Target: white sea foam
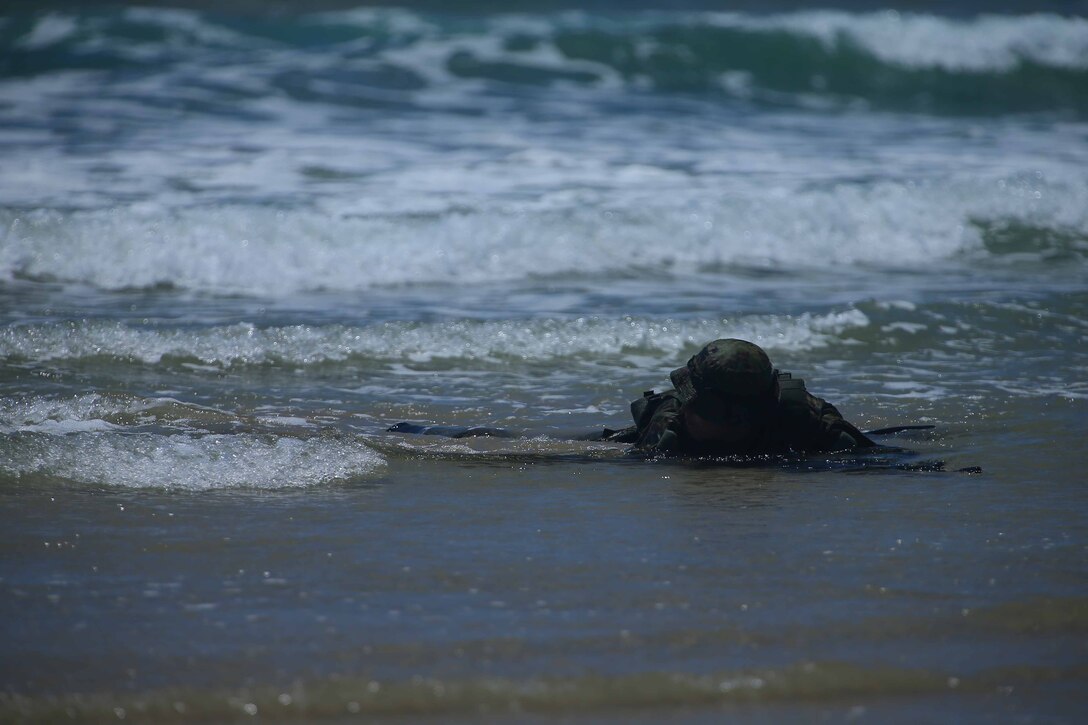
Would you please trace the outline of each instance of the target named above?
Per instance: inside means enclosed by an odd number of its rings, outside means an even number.
[[[377,29],[398,35],[429,35],[437,32],[437,26],[411,11],[392,7],[378,7],[372,8],[360,7],[348,10],[313,13],[303,20],[304,22],[316,24],[329,24],[337,26],[352,25],[368,29]]]
[[[1088,19],[1047,14],[1011,15],[984,15],[962,19],[893,11],[854,13],[830,10],[818,10],[762,16],[728,12],[697,16],[691,22],[708,21],[718,26],[760,31],[782,30],[818,38],[830,49],[845,42],[862,47],[885,62],[915,68],[941,68],[952,71],[1006,71],[1025,61],[1057,67],[1080,69],[1088,68]]]
[[[521,32],[544,38],[557,31],[599,28],[642,41],[656,28],[678,25],[730,27],[753,31],[783,31],[817,38],[830,48],[844,42],[860,46],[885,62],[914,68],[937,67],[955,71],[1006,71],[1023,60],[1063,68],[1088,69],[1088,19],[1041,13],[1021,15],[982,15],[960,19],[927,14],[892,11],[855,13],[833,10],[817,10],[764,15],[730,12],[629,14],[625,19],[597,17],[583,13],[567,13],[553,16],[509,15],[492,16],[485,21],[486,32],[478,35],[456,34],[451,40],[464,46],[471,41],[482,41],[472,48],[490,57],[499,46],[487,48],[485,40]],[[448,52],[450,39],[444,37],[436,25],[410,12],[393,10],[368,10],[312,16],[316,22],[345,23],[428,39],[433,57],[435,47]],[[532,54],[518,53],[516,59],[532,59]]]
[[[273,362],[303,366],[355,357],[419,364],[451,359],[492,363],[511,360],[544,361],[565,358],[631,357],[669,358],[690,347],[723,335],[750,339],[772,350],[805,350],[825,346],[853,328],[863,328],[870,323],[864,312],[852,308],[830,313],[768,316],[754,315],[730,319],[658,320],[631,317],[620,319],[596,318],[483,321],[464,320],[436,323],[387,322],[368,327],[300,325],[260,328],[248,323],[197,329],[131,327],[121,322],[101,321],[0,328],[0,358],[17,358],[39,362],[97,357],[128,359],[156,365],[168,357],[183,361],[196,358],[201,364],[219,366],[262,364]]]
[[[357,440],[324,438],[303,439],[252,435],[167,436],[151,434],[123,435],[115,433],[81,432],[67,435],[25,435],[3,441],[0,447],[0,473],[9,476],[46,475],[82,483],[139,488],[160,488],[195,491],[235,488],[281,489],[306,487],[369,476],[379,471],[386,462],[381,455]]]
[[[92,420],[47,420],[37,424],[29,424],[21,426],[19,430],[23,432],[37,432],[58,435],[67,435],[72,433],[101,432],[120,430],[118,426],[103,420],[94,419]],[[4,432],[1,427],[0,432]]]
[[[487,52],[487,43],[518,33],[546,39],[555,32],[599,28],[637,40],[657,28],[679,25],[732,27],[755,31],[783,31],[818,38],[830,47],[845,40],[869,50],[883,60],[911,67],[940,67],[952,70],[1005,70],[1021,60],[1068,68],[1088,68],[1088,19],[1041,13],[1014,15],[980,15],[969,18],[951,18],[927,14],[891,11],[856,13],[833,10],[802,11],[767,15],[732,12],[688,13],[635,13],[609,18],[582,13],[540,15],[518,14],[482,16],[477,24],[444,24],[440,18],[397,8],[362,8],[348,11],[318,12],[293,19],[301,26],[351,26],[392,39],[386,59],[405,58],[405,49],[419,51],[418,60],[446,56],[451,49],[470,47]],[[127,8],[121,17],[127,22],[158,27],[169,34],[170,42],[163,45],[176,51],[179,46],[260,45],[272,47],[267,41],[221,24],[206,15],[193,11],[163,8]],[[82,29],[87,36],[84,49],[92,48],[110,29],[100,20],[55,12],[42,15],[30,31],[16,42],[19,47],[38,49],[69,39]],[[408,62],[412,66],[436,65]]]
[[[16,41],[16,47],[38,50],[48,47],[64,40],[75,34],[78,28],[76,19],[68,15],[57,13],[48,13],[38,19],[31,31]]]
[[[79,282],[110,289],[147,287],[163,283],[201,291],[285,294],[306,290],[354,290],[413,283],[475,283],[574,273],[597,273],[645,267],[691,270],[705,265],[752,264],[786,269],[858,264],[923,267],[982,249],[975,220],[1011,220],[1088,234],[1088,184],[1082,182],[970,180],[956,182],[847,184],[800,193],[772,190],[758,195],[718,197],[688,190],[673,202],[652,198],[653,182],[637,181],[612,204],[567,200],[554,209],[495,204],[492,209],[438,214],[355,216],[348,211],[276,211],[262,205],[170,210],[159,206],[120,208],[108,211],[0,213],[0,277],[18,274]]]
[[[120,415],[137,415],[160,402],[131,396],[105,396],[95,392],[66,398],[51,398],[36,396],[11,396],[0,399],[0,433],[28,432],[33,431],[62,433],[96,430],[111,430],[119,427],[107,419]]]

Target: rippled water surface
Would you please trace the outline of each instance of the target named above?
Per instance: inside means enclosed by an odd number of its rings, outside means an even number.
[[[1088,501],[1082,488],[1088,420],[1088,21],[1078,3],[984,15],[967,5],[944,11],[636,9],[601,2],[579,12],[540,5],[502,14],[471,6],[346,9],[339,3],[275,11],[225,3],[177,8],[62,4],[0,10],[0,720],[37,721],[413,718],[608,721],[1080,721],[1088,672]],[[922,423],[934,428],[882,437],[889,451],[760,463],[639,460],[618,445],[572,441],[580,433],[628,424],[628,404],[713,337],[750,338],[863,429]],[[504,427],[515,437],[452,439],[387,432],[396,421]]]

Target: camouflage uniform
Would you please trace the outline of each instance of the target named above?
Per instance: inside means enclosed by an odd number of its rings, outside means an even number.
[[[636,450],[653,454],[688,456],[726,456],[826,452],[868,447],[877,445],[843,417],[833,405],[807,392],[802,380],[773,369],[764,351],[751,343],[738,340],[716,340],[706,346],[683,367],[670,375],[676,388],[659,394],[649,391],[630,405],[635,425],[621,431],[607,431],[604,439],[634,444]],[[737,442],[697,440],[688,433],[683,410],[686,403],[705,407],[698,415],[713,419],[715,410],[706,408],[705,400],[712,400],[714,406],[739,408],[732,412],[748,422],[749,435]]]

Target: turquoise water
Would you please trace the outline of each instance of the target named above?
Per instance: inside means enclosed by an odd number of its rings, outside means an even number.
[[[249,719],[680,721],[1079,721],[1085,708],[1088,506],[1082,487],[1088,407],[1088,124],[1088,21],[1077,4],[1021,9],[824,10],[557,8],[278,6],[276,13],[243,3],[171,8],[66,4],[3,11],[0,33],[0,720]],[[936,426],[882,440],[903,450],[869,457],[827,457],[765,465],[632,459],[620,445],[572,442],[571,435],[628,424],[627,405],[710,339],[749,338],[866,430],[910,422]],[[454,440],[386,432],[397,421],[508,427],[517,438]]]

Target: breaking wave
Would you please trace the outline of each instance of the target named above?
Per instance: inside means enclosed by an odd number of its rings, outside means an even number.
[[[306,325],[261,328],[249,323],[194,329],[135,327],[116,321],[93,321],[6,327],[0,330],[0,359],[36,361],[122,360],[148,365],[208,365],[221,367],[274,364],[300,367],[347,360],[370,360],[388,364],[424,364],[444,360],[499,364],[509,361],[550,361],[566,358],[601,359],[646,356],[672,359],[678,351],[723,335],[752,339],[772,350],[802,350],[825,346],[844,331],[868,325],[867,316],[856,308],[819,315],[805,313],[794,316],[743,316],[735,319],[655,320],[638,318],[610,319],[596,318],[481,321],[463,320],[437,323],[387,322],[372,326]]]
[[[196,492],[224,489],[277,489],[302,488],[368,477],[383,468],[386,459],[359,441],[324,437],[304,439],[250,434],[228,435],[165,435],[150,433],[124,434],[95,429],[93,425],[79,426],[77,421],[57,421],[53,433],[27,432],[6,435],[0,441],[0,476],[18,478],[34,476],[68,480],[75,483],[132,488],[150,488]]]
[[[19,78],[68,70],[118,72],[155,65],[176,71],[181,85],[171,95],[191,110],[224,113],[235,102],[280,93],[300,101],[381,107],[411,104],[431,91],[436,103],[454,88],[474,96],[480,82],[518,87],[562,84],[702,93],[778,102],[838,105],[858,101],[877,107],[970,114],[1069,109],[1088,113],[1088,99],[1082,91],[1088,75],[1088,20],[1044,14],[957,19],[898,12],[803,11],[764,16],[739,13],[529,14],[482,17],[430,14],[391,9],[251,17],[212,12],[133,8],[111,13],[46,12],[17,16],[0,29],[0,77]],[[183,66],[199,58],[220,70],[214,83],[194,83]],[[259,59],[263,71],[244,81],[236,71]]]
[[[619,273],[642,269],[683,272],[730,265],[747,265],[786,270],[860,264],[880,268],[928,268],[936,262],[969,258],[1001,261],[1011,250],[1046,261],[1057,251],[1064,262],[1083,260],[1088,251],[1088,186],[1078,180],[1051,181],[1033,175],[1018,178],[923,184],[886,182],[873,186],[841,184],[830,189],[710,198],[706,195],[672,195],[667,203],[646,201],[656,183],[650,179],[623,191],[620,203],[567,204],[553,211],[521,207],[387,215],[271,209],[266,206],[223,205],[198,209],[115,208],[110,210],[17,212],[0,210],[0,277],[78,282],[109,290],[166,286],[208,292],[282,295],[311,290],[361,290],[398,285],[440,283],[468,284],[574,274]],[[471,203],[496,204],[476,195]]]

